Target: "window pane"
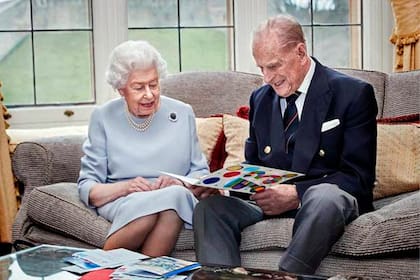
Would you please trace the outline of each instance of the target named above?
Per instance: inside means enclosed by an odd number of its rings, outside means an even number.
[[[0,80],[3,82],[2,91],[5,97],[4,103],[7,105],[18,105],[16,104],[26,105],[33,104],[34,102],[32,62],[31,37],[29,33],[18,32],[20,33],[6,32],[8,33],[0,33],[0,42],[2,42],[0,49]]]
[[[34,33],[35,63],[35,76],[37,99],[38,104],[64,103],[85,102],[93,101],[92,93],[93,89],[91,42],[91,32],[79,31],[81,32],[40,32]]]
[[[289,14],[295,17],[301,25],[311,24],[311,11],[310,6],[311,0],[291,0],[287,1],[283,0],[268,0],[267,6],[268,6],[267,11],[269,16],[274,16],[278,14],[285,14],[283,13]]]
[[[232,25],[232,17],[233,11],[232,0],[197,0],[193,1],[189,0],[180,0],[180,26],[221,26]]]
[[[177,0],[140,0],[142,1],[134,0],[128,0],[128,27],[176,27],[178,24]]]
[[[90,11],[89,5],[90,1],[88,0],[50,0],[46,1],[32,1],[33,17],[33,25],[34,29],[64,29],[87,28],[91,28]]]
[[[168,65],[168,69],[169,73],[174,73],[179,72],[179,56],[178,33],[177,29],[148,29],[144,30],[129,30],[128,37],[131,40],[143,40],[147,41],[155,47],[161,54],[163,58],[167,61]]]
[[[312,55],[312,28],[310,27],[302,27],[304,34],[305,39],[307,47],[307,51],[309,55]]]
[[[0,1],[0,30],[25,30],[30,29],[30,4],[29,0],[23,1],[15,0],[10,1]]]
[[[361,45],[360,41],[361,35],[361,27],[314,27],[314,56],[319,59],[321,63],[331,67],[342,67],[361,68]]]
[[[181,61],[182,65],[182,71],[204,70],[215,71],[232,70],[232,62],[229,58],[233,57],[232,52],[233,48],[229,41],[231,29],[227,28],[222,28],[206,29],[183,29],[181,33],[182,51]]]
[[[323,0],[321,1],[313,1],[314,21],[315,24],[359,24],[361,16],[360,0]]]

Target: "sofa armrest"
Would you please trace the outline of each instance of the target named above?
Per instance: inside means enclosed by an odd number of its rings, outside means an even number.
[[[334,253],[352,256],[366,256],[381,255],[418,250],[420,245],[420,207],[419,203],[420,195],[420,191],[415,191],[401,199],[393,202],[377,210],[362,215],[349,224],[340,240],[335,244],[332,250]]]
[[[56,137],[42,138],[32,141],[23,142],[17,145],[12,157],[12,167],[14,175],[19,183],[25,187],[24,195],[28,194],[34,186],[39,186],[48,185],[61,182],[77,182],[80,169],[80,160],[82,156],[82,146],[85,136],[73,136],[71,137]]]

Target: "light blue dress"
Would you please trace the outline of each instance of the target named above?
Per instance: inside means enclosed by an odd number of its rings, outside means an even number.
[[[89,193],[92,186],[98,183],[111,183],[134,178],[140,176],[150,180],[154,180],[161,175],[160,171],[168,172],[195,178],[208,174],[209,170],[206,159],[200,147],[196,131],[195,116],[190,105],[161,95],[161,104],[153,119],[150,127],[144,132],[137,131],[129,124],[126,117],[125,102],[123,98],[114,99],[95,109],[91,116],[87,138],[83,146],[84,155],[81,160],[81,169],[78,181],[79,192],[81,199],[87,206],[92,207],[89,203]],[[98,214],[112,223],[108,236],[137,218],[170,209],[174,209],[183,221],[186,228],[192,228],[192,215],[194,207],[198,201],[186,187],[173,185],[159,190],[132,193],[127,196],[119,198],[102,206],[97,208]],[[142,120],[131,116],[134,121],[141,122]]]

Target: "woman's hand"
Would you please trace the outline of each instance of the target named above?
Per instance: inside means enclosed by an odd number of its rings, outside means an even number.
[[[154,189],[154,187],[149,181],[142,177],[136,177],[136,178],[124,181],[121,181],[113,183],[104,183],[94,185],[91,189],[89,195],[89,199],[90,203],[96,207],[102,206],[109,202],[116,200],[120,197],[129,195],[130,193],[144,191],[149,191]]]
[[[133,192],[145,191],[149,191],[157,189],[156,186],[144,178],[142,177],[137,177],[135,178],[124,182],[126,182],[127,195]]]
[[[178,185],[185,186],[185,185],[181,180],[168,176],[163,175],[159,177],[158,177],[156,181],[153,183],[153,187],[156,189],[164,188],[173,185]]]

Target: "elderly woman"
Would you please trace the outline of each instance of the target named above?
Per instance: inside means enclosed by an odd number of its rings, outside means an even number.
[[[189,186],[174,178],[162,175],[162,171],[193,177],[199,177],[208,173],[208,165],[199,145],[195,123],[195,117],[191,106],[179,101],[160,95],[160,79],[166,76],[166,63],[156,49],[145,41],[127,41],[116,47],[111,54],[106,76],[108,82],[122,97],[108,102],[97,108],[92,114],[89,126],[88,137],[83,146],[84,155],[81,160],[81,168],[78,186],[81,199],[85,204],[96,209],[99,215],[110,221],[112,224],[103,249],[123,248],[138,251],[150,256],[169,255],[175,244],[182,226],[191,227],[193,209],[197,202],[196,196],[201,198],[210,195],[215,191],[194,186]]]

